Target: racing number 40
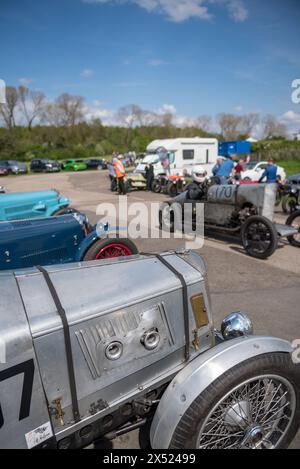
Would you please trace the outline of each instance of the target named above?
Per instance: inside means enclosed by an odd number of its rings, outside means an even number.
[[[20,408],[19,415],[19,421],[23,420],[29,416],[32,397],[33,384],[34,378],[34,360],[32,359],[15,366],[0,372],[0,383],[21,374],[25,375],[24,376],[22,392]],[[0,402],[0,430],[4,424],[4,419],[1,404]]]

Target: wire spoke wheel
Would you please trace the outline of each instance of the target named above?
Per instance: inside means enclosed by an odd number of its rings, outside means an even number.
[[[297,247],[300,247],[300,211],[298,210],[291,215],[287,221],[287,225],[290,226],[295,229],[298,230],[298,233],[288,238],[289,242],[293,245]]]
[[[96,256],[96,260],[103,259],[131,256],[133,254],[130,248],[122,244],[118,243],[112,243],[102,248]]]
[[[204,422],[198,436],[197,443],[197,448],[202,449],[272,449],[277,448],[289,430],[296,411],[296,397],[294,389],[290,382],[282,377],[274,375],[265,375],[256,377],[244,382],[232,390],[217,403]]]

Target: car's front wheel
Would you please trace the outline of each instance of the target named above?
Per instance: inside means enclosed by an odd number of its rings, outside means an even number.
[[[133,255],[138,254],[138,249],[132,241],[128,239],[121,239],[100,239],[93,244],[88,250],[85,255],[83,260],[88,261],[104,259],[132,256]]]
[[[290,355],[282,353],[272,353],[250,359],[231,369],[214,382],[202,393],[195,400],[183,415],[173,435],[170,447],[174,449],[279,449],[288,448],[295,436],[299,426],[300,416],[300,367],[293,364]]]
[[[286,223],[289,226],[298,230],[298,234],[293,235],[288,237],[288,240],[290,244],[296,247],[300,247],[300,210],[297,210],[289,217]]]
[[[266,259],[274,253],[278,245],[278,234],[273,223],[263,216],[251,216],[246,221],[242,227],[242,231],[241,232],[243,245],[247,253],[252,257],[260,259]]]

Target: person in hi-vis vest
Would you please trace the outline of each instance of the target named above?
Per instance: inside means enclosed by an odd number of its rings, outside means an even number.
[[[119,194],[122,195],[126,195],[125,178],[126,173],[122,162],[123,156],[124,155],[118,155],[118,156],[114,161],[114,168],[118,182]]]

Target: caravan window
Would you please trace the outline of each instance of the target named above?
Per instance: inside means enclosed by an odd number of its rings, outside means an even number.
[[[186,160],[194,160],[194,150],[183,150],[183,159]]]
[[[170,165],[171,163],[172,165],[175,161],[175,153],[173,152],[169,152],[168,157]]]

